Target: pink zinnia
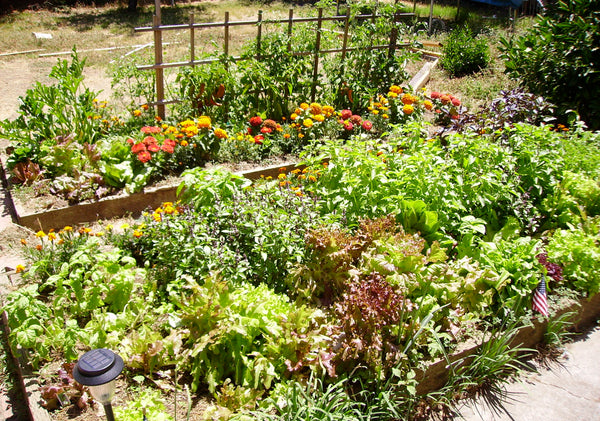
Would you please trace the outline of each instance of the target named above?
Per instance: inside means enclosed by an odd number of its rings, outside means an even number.
[[[137,143],[133,145],[131,149],[132,152],[137,154],[138,153],[146,151],[146,146],[142,143]]]
[[[362,124],[362,128],[367,131],[369,131],[371,130],[373,126],[371,121],[367,120],[364,120]]]
[[[259,116],[255,116],[251,118],[250,119],[249,121],[251,125],[255,127],[260,126],[263,122],[262,118]]]
[[[147,151],[143,151],[138,154],[137,155],[138,159],[143,163],[144,163],[148,162],[151,158],[151,154]]]
[[[348,109],[346,109],[341,111],[341,117],[343,120],[347,120],[351,118],[352,116],[352,111]]]

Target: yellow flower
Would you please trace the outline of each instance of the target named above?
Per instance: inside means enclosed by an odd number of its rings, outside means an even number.
[[[318,122],[323,122],[325,120],[325,116],[322,114],[318,114],[313,116],[314,120]]]
[[[220,128],[218,128],[214,130],[214,132],[215,136],[220,139],[224,139],[228,138],[227,132],[224,130]]]
[[[310,107],[309,104],[305,103],[302,103],[301,102],[300,107],[302,110],[306,110]]]
[[[142,112],[141,110],[137,109],[133,111],[133,115],[136,117],[137,117],[141,116]]]
[[[402,93],[402,88],[396,85],[392,85],[390,88],[390,92],[394,92],[392,93],[398,94]]]
[[[15,269],[16,273],[20,273],[24,271],[25,271],[25,266],[21,264],[18,264]]]
[[[278,179],[284,179],[286,178],[286,174],[281,173],[278,175]]]
[[[126,230],[130,228],[130,224],[126,223],[123,224],[119,227],[124,230]]]
[[[41,238],[45,237],[46,235],[44,231],[41,230],[36,233],[36,237]]]
[[[184,147],[188,145],[189,144],[186,140],[182,140],[180,143],[180,145]]]
[[[413,113],[414,112],[414,108],[412,104],[406,104],[403,106],[403,110],[404,114],[409,115]]]
[[[331,106],[327,105],[322,107],[322,112],[326,117],[330,117],[331,116],[335,113],[335,109]]]
[[[143,234],[143,232],[139,230],[134,230],[133,235],[136,238],[140,238]]]
[[[316,115],[320,115],[322,111],[322,107],[320,104],[316,103],[311,103],[310,106],[311,114]]]
[[[199,127],[197,128],[207,128],[207,129],[211,128],[211,121],[210,117],[206,116],[201,116],[198,120],[197,126]]]
[[[49,232],[47,236],[50,241],[52,241],[56,240],[57,236],[56,237],[56,233],[53,232]]]
[[[293,121],[297,119],[298,118],[298,114],[296,113],[292,113],[290,117],[291,120]]]
[[[308,128],[312,127],[313,125],[313,121],[309,118],[308,118],[303,121],[303,125]]]

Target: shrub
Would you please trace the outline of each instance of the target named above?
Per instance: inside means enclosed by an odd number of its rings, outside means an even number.
[[[506,61],[506,71],[512,78],[517,79],[532,92],[544,96],[558,107],[558,115],[563,115],[569,110],[575,110],[592,129],[600,128],[600,100],[596,94],[600,78],[597,46],[600,42],[600,33],[597,28],[600,24],[600,6],[597,2],[589,0],[576,0],[574,1],[558,1],[548,11],[544,17],[524,35],[516,39],[501,39],[502,56]]]
[[[451,77],[458,77],[474,73],[488,66],[490,60],[489,53],[489,48],[485,40],[474,36],[468,27],[464,27],[451,32],[443,48],[444,56],[441,62],[442,67],[448,72]]]

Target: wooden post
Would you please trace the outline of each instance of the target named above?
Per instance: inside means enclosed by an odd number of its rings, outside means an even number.
[[[165,105],[163,104],[164,98],[164,76],[162,68],[155,68],[156,80],[156,90],[157,112],[158,116],[163,119],[165,118]],[[161,22],[159,16],[155,15],[153,17],[154,35],[155,57],[155,65],[162,64],[163,60],[162,43],[162,33],[160,28]]]
[[[225,11],[224,22],[224,52],[225,56],[229,56],[229,40],[230,36],[229,31],[229,20],[230,18],[229,11]]]
[[[316,97],[316,91],[318,76],[319,57],[320,49],[321,38],[322,22],[323,9],[319,7],[318,11],[317,30],[316,36],[314,57],[313,70],[313,76],[311,94],[311,101],[315,103]]]
[[[429,23],[428,30],[428,34],[431,35],[432,31],[433,10],[434,1],[435,0],[431,0],[430,3]]]
[[[290,7],[289,12],[288,30],[287,33],[288,36],[287,49],[289,53],[291,50],[291,42],[293,31],[293,17],[294,13],[292,7],[291,9]]]
[[[195,57],[195,40],[194,19],[194,14],[192,11],[190,14],[190,59],[192,63],[192,66],[194,66],[193,61],[194,63]]]
[[[343,65],[347,52],[348,35],[349,31],[350,10],[349,6],[347,9],[346,7],[346,12],[344,26],[343,40],[342,49],[342,54],[341,59]]]
[[[398,30],[397,25],[398,19],[399,21],[398,11],[396,10],[394,14],[394,15],[392,23],[393,26],[390,32],[390,37],[388,55],[389,58],[393,58],[395,55],[397,40]]]
[[[257,26],[258,24],[257,35],[256,44],[257,52],[256,56],[257,60],[260,60],[261,56],[261,48],[262,28],[262,10],[258,10],[258,19]]]

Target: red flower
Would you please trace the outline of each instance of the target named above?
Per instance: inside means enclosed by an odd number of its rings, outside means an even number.
[[[134,144],[134,140],[132,138],[128,138],[126,141],[129,145],[133,145]]]
[[[152,136],[147,136],[143,139],[143,143],[147,146],[154,144],[157,144],[157,140]]]
[[[260,135],[258,135],[254,137],[254,141],[256,145],[257,144],[262,145],[263,144],[264,136]]]
[[[362,122],[362,118],[358,115],[352,115],[350,118],[350,122],[351,122],[355,125],[360,125]]]
[[[348,121],[344,123],[344,129],[348,131],[352,131],[354,127],[353,123],[349,121]]]
[[[260,131],[260,132],[264,134],[268,134],[272,132],[272,129],[268,127],[262,127]]]
[[[452,104],[453,105],[457,107],[461,105],[461,103],[459,99],[455,97],[454,96],[451,100]]]
[[[447,94],[445,94],[441,96],[440,99],[442,103],[443,104],[447,104],[451,102],[451,99],[449,95]]]
[[[145,126],[141,128],[141,132],[145,134],[154,134],[159,133],[161,132],[161,128],[157,126]]]
[[[143,163],[144,163],[148,162],[151,158],[151,154],[147,151],[143,151],[139,153],[138,152],[137,156],[139,160]]]
[[[146,151],[146,146],[142,143],[137,143],[132,146],[131,151],[134,153],[138,153]]]
[[[259,116],[255,116],[251,118],[250,117],[249,123],[250,121],[250,125],[255,127],[260,126],[263,122],[262,118]]]
[[[431,94],[431,99],[437,99],[441,97],[441,94],[440,93],[436,91],[432,91]]]
[[[147,150],[150,152],[158,152],[160,149],[159,145],[155,143],[151,143],[153,144],[148,145]]]
[[[373,126],[371,121],[367,120],[364,120],[362,124],[362,128],[367,131],[369,131],[371,130]]]
[[[351,118],[352,116],[352,111],[348,109],[346,109],[341,111],[341,117],[343,120],[347,120]]]
[[[166,143],[164,143],[161,148],[164,152],[171,154],[174,153],[174,146],[170,144]]]

